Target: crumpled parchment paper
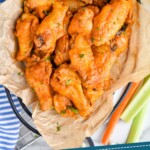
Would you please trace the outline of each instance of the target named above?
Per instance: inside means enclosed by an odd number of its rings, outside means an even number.
[[[27,83],[24,76],[24,69],[21,63],[19,63],[14,59],[14,55],[17,49],[17,43],[13,33],[14,31],[15,23],[22,11],[22,2],[19,0],[8,0],[1,5],[0,6],[0,69],[0,83],[7,87],[8,89],[19,97],[21,97],[23,101],[26,105],[33,104],[33,116],[34,122],[37,128],[47,142],[53,149],[57,149],[70,148],[80,147],[85,137],[90,136],[95,132],[106,119],[110,113],[113,108],[112,97],[113,92],[122,86],[132,81],[138,81],[142,79],[150,73],[150,21],[150,14],[141,6],[137,4],[135,0],[133,0],[134,6],[133,10],[134,14],[133,20],[134,22],[132,29],[132,34],[128,51],[124,52],[116,61],[111,71],[111,77],[115,80],[110,90],[104,93],[102,97],[96,102],[93,109],[93,113],[90,118],[86,119],[80,117],[76,120],[72,118],[66,118],[62,117],[53,110],[45,112],[40,111],[36,96]],[[57,127],[58,123],[61,129],[58,133]]]

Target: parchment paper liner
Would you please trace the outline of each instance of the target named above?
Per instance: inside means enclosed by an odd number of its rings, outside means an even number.
[[[132,34],[128,51],[123,54],[118,58],[111,71],[111,76],[115,81],[112,86],[111,90],[105,92],[103,96],[96,102],[93,109],[93,113],[89,119],[85,120],[80,117],[75,120],[72,118],[64,118],[59,115],[54,111],[41,112],[34,92],[31,89],[26,82],[23,72],[23,68],[21,64],[15,61],[13,57],[17,48],[15,39],[13,34],[15,23],[17,19],[22,11],[22,2],[19,0],[8,0],[1,5],[0,6],[0,65],[0,83],[7,87],[10,91],[23,99],[23,102],[27,105],[32,104],[35,102],[33,106],[33,114],[34,122],[37,128],[49,145],[54,149],[73,148],[81,146],[82,142],[87,136],[91,136],[100,126],[106,119],[110,113],[113,107],[112,98],[112,93],[119,88],[129,82],[134,81],[138,81],[142,79],[150,73],[150,22],[150,15],[142,6],[138,5],[135,0],[133,0],[134,6],[134,22],[132,30]],[[61,127],[61,131],[57,132],[57,121]]]

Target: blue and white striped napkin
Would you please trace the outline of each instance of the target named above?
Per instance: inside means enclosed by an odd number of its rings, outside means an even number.
[[[20,123],[18,119],[14,113],[10,105],[7,97],[5,91],[4,87],[1,84],[0,87],[0,150],[14,150],[16,143],[18,139],[19,133],[19,129]],[[21,107],[17,98],[17,97],[12,94],[11,95],[13,100],[18,111],[21,111]],[[0,0],[0,3],[4,2],[4,0]]]
[[[19,133],[19,129],[20,123],[18,119],[14,113],[11,107],[7,97],[5,91],[4,87],[0,85],[0,150],[14,150],[14,148],[18,139]],[[16,107],[18,111],[21,111],[21,107],[19,102],[15,95],[11,94],[13,100]]]

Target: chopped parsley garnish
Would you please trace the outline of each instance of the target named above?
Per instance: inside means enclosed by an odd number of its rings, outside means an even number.
[[[25,74],[22,72],[18,72],[17,75],[19,76]]]
[[[56,50],[56,53],[59,54],[60,52],[60,50]]]
[[[31,88],[32,91],[35,92],[34,88]]]
[[[62,110],[61,113],[62,114],[66,114],[66,110]]]
[[[50,55],[49,57],[47,57],[46,56],[45,61],[50,61],[51,59]]]
[[[43,11],[46,16],[50,15],[49,14],[49,12],[45,10]]]
[[[95,29],[100,30],[100,28],[98,27]]]
[[[21,75],[21,72],[16,73],[19,75]]]
[[[126,31],[125,31],[123,32],[121,33],[125,35],[126,35]]]
[[[57,125],[56,129],[57,127],[57,132],[61,130],[61,127],[57,121]]]
[[[57,67],[60,67],[61,65],[62,64],[58,64]]]
[[[92,37],[92,41],[93,43],[95,39]]]
[[[69,107],[70,110],[76,114],[78,113],[78,110],[73,107]]]
[[[73,81],[69,79],[69,80],[66,81],[66,86],[67,86]]]
[[[56,27],[59,28],[61,27],[61,25],[58,21],[58,23],[56,23]]]
[[[81,59],[82,58],[84,57],[84,54],[81,54],[79,55]]]
[[[100,51],[101,54],[104,54],[104,51]]]
[[[57,22],[57,26],[60,26],[62,24],[58,23]]]
[[[54,106],[52,106],[51,105],[50,110],[55,110]]]

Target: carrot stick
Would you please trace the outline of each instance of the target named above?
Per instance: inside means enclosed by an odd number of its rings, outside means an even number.
[[[116,109],[112,115],[109,122],[107,127],[102,138],[102,144],[108,144],[110,137],[113,131],[115,126],[117,123],[119,119],[121,114],[130,100],[137,90],[141,83],[142,82],[137,82],[139,83],[132,83],[129,89],[129,90],[123,99],[121,103]]]

